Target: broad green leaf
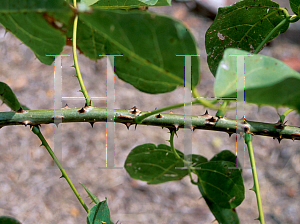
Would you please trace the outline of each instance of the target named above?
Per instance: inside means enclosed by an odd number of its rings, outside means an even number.
[[[204,193],[210,201],[223,208],[231,209],[237,207],[244,200],[245,194],[243,179],[241,174],[241,170],[237,169],[228,169],[228,167],[234,167],[235,163],[230,162],[226,161],[212,161],[200,164],[201,169],[195,169],[195,170]]]
[[[171,0],[145,0],[139,1],[141,0],[128,0],[124,1],[114,0],[101,0],[91,6],[94,8],[103,9],[127,9],[136,8],[144,6],[170,6],[171,4]]]
[[[284,106],[294,108],[300,110],[300,93],[299,89],[300,83],[300,74],[289,67],[284,63],[276,59],[262,55],[245,56],[245,86],[237,86],[237,75],[236,71],[237,67],[236,65],[237,57],[229,55],[247,55],[248,52],[236,49],[225,49],[224,56],[217,71],[214,87],[214,92],[216,97],[237,97],[237,91],[245,91],[245,102],[254,103],[258,105],[270,105],[276,107]]]
[[[64,33],[65,26],[69,25],[72,20],[73,13],[71,9],[65,1],[57,0],[0,0],[0,22],[4,27],[18,38],[32,50],[41,62],[49,65],[54,61],[54,57],[46,56],[47,55],[59,55],[63,49],[63,48],[66,43],[66,37]]]
[[[220,224],[240,224],[238,216],[234,208],[233,209],[229,209],[223,208],[219,206],[210,200],[206,195],[203,190],[201,185],[199,183],[198,188],[199,190],[206,203],[216,219]]]
[[[196,166],[202,163],[208,162],[207,158],[204,157],[200,155],[194,154],[192,154],[192,162],[193,162],[192,166]]]
[[[237,156],[230,151],[228,150],[224,150],[222,151],[217,154],[211,159],[209,160],[212,161],[227,161],[232,162],[236,164],[237,164],[238,167],[241,167],[239,160],[238,161]]]
[[[102,57],[98,55],[104,55],[106,54],[105,47],[105,42],[103,36],[100,35],[97,31],[92,28],[94,27],[89,26],[84,23],[79,19],[78,23],[77,40],[77,48],[88,57],[93,60],[96,60],[102,58]]]
[[[96,196],[89,191],[86,187],[85,185],[81,184],[84,188],[88,194],[89,196],[95,204],[98,204],[100,201],[97,196]]]
[[[215,77],[217,68],[222,58],[225,48],[237,48],[252,52],[256,49],[259,45],[274,28],[277,25],[284,19],[284,15],[280,8],[280,5],[270,0],[242,0],[231,6],[224,7],[220,7],[213,23],[207,31],[205,38],[205,43],[207,55],[207,60],[210,70]],[[289,27],[289,23],[287,23],[271,36],[270,41],[280,34],[286,31]]]
[[[133,178],[138,180],[147,181],[148,184],[156,184],[163,183],[169,181],[179,180],[188,174],[187,169],[177,169],[174,167],[184,167],[184,163],[180,160],[176,158],[174,153],[172,152],[171,147],[163,144],[157,146],[151,143],[147,143],[136,147],[130,152],[125,162],[124,166],[129,175]],[[179,155],[183,158],[183,153],[177,150],[176,150]]]
[[[87,216],[87,224],[98,224],[111,223],[110,217],[110,213],[109,209],[107,205],[107,201],[105,198],[105,200],[100,202],[92,207],[89,211],[88,215]]]
[[[0,98],[3,102],[5,104],[14,111],[17,111],[22,109],[22,108],[17,98],[14,93],[11,89],[6,83],[0,82]]]
[[[123,57],[115,57],[115,72],[119,78],[129,83],[141,91],[149,93],[161,93],[173,91],[178,86],[184,86],[184,57],[175,55],[195,55],[199,53],[192,35],[183,24],[168,17],[154,14],[150,12],[132,11],[127,12],[114,10],[95,10],[91,14],[80,14],[78,18],[97,33],[97,38],[93,38],[96,42],[100,39],[100,44],[105,43],[105,50],[106,54],[112,54],[123,55]],[[192,86],[195,87],[199,79],[199,57],[192,57]],[[84,54],[94,54],[94,52],[87,52],[81,49]]]
[[[21,222],[20,222],[14,218],[13,217],[5,216],[0,216],[0,224],[21,224]]]
[[[297,15],[300,15],[300,0],[289,0],[292,11]]]

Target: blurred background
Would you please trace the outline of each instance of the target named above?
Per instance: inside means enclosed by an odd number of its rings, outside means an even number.
[[[79,183],[85,184],[89,190],[103,200],[107,197],[112,219],[123,224],[156,223],[179,223],[183,224],[194,223],[217,223],[201,196],[196,185],[191,185],[188,176],[177,182],[170,182],[158,185],[148,185],[141,181],[131,179],[124,169],[99,169],[105,166],[106,123],[95,123],[92,129],[89,123],[62,124],[63,138],[62,162],[71,180],[88,206],[92,207],[91,201]],[[44,147],[39,147],[40,143],[39,139],[31,133],[29,127],[18,126],[0,128],[0,215],[14,216],[24,224],[47,223],[69,224],[78,223],[86,223],[86,214],[65,180],[59,178],[61,174]],[[282,140],[280,145],[277,140],[268,137],[254,136],[254,149],[266,223],[300,224],[300,177],[300,141]],[[5,32],[4,28],[0,26],[0,81],[7,83],[14,91],[21,103],[32,109],[53,109],[54,87],[54,65],[48,66],[38,61],[32,51],[11,34]],[[172,6],[152,8],[150,10],[162,14],[167,14],[183,22],[191,31],[197,41],[201,57],[201,82],[197,89],[202,96],[213,97],[214,78],[208,68],[204,43],[206,31],[212,22],[218,6],[230,5],[236,1],[217,1],[201,0],[193,2],[185,2],[173,1]],[[116,76],[115,85],[115,109],[128,109],[134,106],[145,111],[183,102],[184,91],[181,87],[170,93],[153,95],[140,92]],[[157,127],[138,126],[136,130],[131,126],[129,132],[124,124],[115,124],[115,165],[122,168],[125,160],[131,149],[143,143],[168,144],[169,135],[168,130]],[[299,25],[293,23],[289,30],[270,43],[261,53],[280,59],[296,70],[300,71]],[[236,135],[229,138],[227,133],[198,130],[193,133],[193,153],[202,154],[209,159],[215,154],[225,149],[235,152]],[[79,54],[79,64],[87,90],[92,97],[106,96],[106,60],[92,61]],[[245,183],[246,197],[244,202],[236,209],[242,224],[260,223],[254,220],[258,215],[255,193],[249,190],[253,185],[251,169],[244,169],[243,174]],[[63,96],[82,96],[78,82],[74,76],[71,47],[66,47],[62,53],[71,55],[62,59]],[[276,123],[279,118],[278,113],[282,113],[288,108],[275,108],[266,106],[259,108],[255,105],[246,104],[246,120]],[[50,145],[53,146],[53,137],[56,125],[42,125],[41,130]],[[300,126],[299,116],[295,111],[287,116],[287,125]],[[174,145],[178,150],[183,150],[183,131],[179,130]],[[74,109],[84,106],[84,101],[76,100],[62,101]],[[203,114],[206,109],[202,106],[193,106],[193,115]],[[276,1],[286,8],[291,12],[288,1]],[[105,108],[106,101],[95,101],[95,106]],[[225,115],[230,118],[235,118],[235,110]],[[6,105],[1,105],[0,111],[10,111]],[[184,109],[177,109],[172,112],[182,114]],[[210,115],[217,111],[209,110]],[[248,164],[249,157],[244,159]]]

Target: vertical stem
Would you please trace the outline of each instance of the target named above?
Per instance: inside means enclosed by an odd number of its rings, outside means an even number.
[[[258,219],[260,220],[261,224],[265,224],[263,210],[262,205],[260,192],[258,178],[257,174],[255,161],[253,148],[252,143],[252,135],[249,133],[245,133],[245,142],[247,145],[250,159],[252,170],[254,185],[252,189],[256,194],[258,209],[259,213],[259,217]]]
[[[78,15],[76,15],[74,21],[73,30],[72,47],[73,52],[74,64],[76,71],[76,76],[78,79],[81,89],[80,91],[82,92],[85,98],[87,107],[88,106],[94,106],[94,104],[92,100],[90,98],[84,84],[81,73],[79,67],[77,55],[76,49],[77,35],[77,29],[78,19]],[[77,8],[76,1],[77,0],[74,0],[73,3],[74,3],[74,7]]]
[[[45,147],[52,158],[60,170],[62,174],[61,178],[62,177],[64,177],[68,183],[72,190],[83,207],[86,211],[88,214],[89,210],[88,208],[80,196],[78,192],[66,173],[61,164],[52,150],[37,126],[33,126],[32,128],[32,132],[38,136],[41,141],[43,146],[45,146]]]

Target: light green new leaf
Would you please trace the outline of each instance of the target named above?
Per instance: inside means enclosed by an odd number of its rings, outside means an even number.
[[[192,35],[182,23],[168,17],[154,14],[150,12],[132,11],[127,12],[114,10],[95,10],[89,14],[79,14],[79,19],[97,33],[97,38],[92,39],[97,42],[99,38],[100,44],[105,43],[105,54],[110,54],[123,55],[123,57],[115,57],[115,72],[119,78],[129,83],[141,91],[149,93],[161,93],[173,91],[178,86],[184,86],[184,57],[175,55],[197,55],[198,51]],[[192,57],[192,86],[195,87],[199,79],[199,57]],[[86,51],[81,48],[84,54],[88,54]]]
[[[207,31],[205,38],[205,43],[207,55],[207,60],[210,70],[215,77],[217,68],[226,48],[237,48],[252,52],[256,49],[259,45],[273,29],[277,25],[285,18],[283,13],[280,8],[280,5],[270,0],[241,0],[231,6],[219,8],[217,15],[213,23]],[[269,40],[270,41],[280,34],[286,31],[289,27],[289,23],[287,23],[273,34]]]
[[[6,83],[0,82],[0,98],[3,102],[5,104],[14,111],[18,111],[18,110],[22,109],[21,105],[18,100],[14,93],[11,89]]]
[[[50,57],[45,55],[59,55],[63,49],[63,48],[66,43],[66,37],[64,33],[64,26],[70,24],[73,13],[71,9],[65,1],[57,0],[0,0],[0,22],[4,27],[18,38],[32,50],[41,62],[50,65],[54,60],[54,56]]]
[[[300,15],[300,0],[289,0],[292,11],[297,15]]]
[[[89,196],[95,204],[98,204],[100,201],[97,196],[96,196],[88,190],[86,186],[82,184],[81,184],[84,188],[85,189]]]
[[[91,6],[94,8],[103,9],[127,9],[136,8],[144,6],[170,6],[171,4],[171,0],[128,0],[124,1],[114,0],[101,0]]]
[[[284,63],[276,59],[262,55],[245,56],[245,90],[243,86],[237,86],[237,75],[236,71],[237,67],[237,57],[229,55],[247,55],[248,52],[237,49],[225,49],[224,56],[217,71],[214,87],[214,92],[216,97],[237,97],[237,91],[245,91],[245,102],[254,103],[258,105],[270,105],[276,107],[284,106],[300,110],[300,92],[299,88],[300,84],[300,74],[289,67]]]
[[[105,200],[100,202],[92,207],[89,212],[87,216],[87,224],[103,224],[107,223],[107,224],[111,223],[110,214],[110,213],[109,209],[107,205],[107,201],[105,198]]]
[[[186,169],[177,169],[174,167],[184,167],[184,163],[180,160],[176,158],[175,154],[172,152],[171,147],[163,144],[157,146],[148,142],[147,144],[140,145],[134,148],[128,155],[124,165],[125,169],[132,178],[144,181],[147,181],[148,184],[158,184],[163,183],[169,181],[180,180],[189,173]],[[183,159],[183,153],[177,150],[177,152]]]
[[[203,191],[205,196],[211,201],[221,208],[225,208],[230,209],[237,207],[243,201],[245,196],[245,192],[241,170],[237,169],[227,169],[230,167],[235,167],[235,163],[230,162],[226,161],[209,161],[209,162],[198,165],[202,169],[195,169],[197,175]]]

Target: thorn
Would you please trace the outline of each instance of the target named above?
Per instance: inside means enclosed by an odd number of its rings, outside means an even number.
[[[175,127],[175,134],[176,132],[177,131],[179,130],[179,125],[177,124],[172,125]]]
[[[64,109],[70,109],[70,108],[67,103],[66,104],[63,108]]]
[[[164,116],[160,114],[159,114],[154,116],[157,118],[162,118]]]
[[[54,123],[58,129],[59,124],[60,123]]]
[[[229,139],[231,137],[233,133],[228,133],[229,135]]]
[[[75,65],[73,65],[69,67],[74,67],[75,69]]]
[[[87,111],[83,108],[81,108],[81,109],[76,112],[82,113],[85,113]]]
[[[64,178],[64,177],[63,173],[60,177],[60,178]]]
[[[173,114],[172,109],[169,113],[169,114]]]
[[[78,90],[78,92],[82,92],[82,90]]]
[[[137,116],[142,112],[138,109],[136,108],[138,107],[134,106],[130,109],[129,108],[129,113],[133,114]]]
[[[43,143],[39,146],[41,147],[44,146]]]
[[[137,124],[135,124],[135,129],[136,131]]]
[[[165,127],[162,126],[161,128],[163,129]]]
[[[129,131],[129,127],[133,124],[129,123],[124,123],[126,126]]]
[[[95,122],[89,122],[91,125],[93,129],[93,127]]]
[[[191,126],[192,133],[193,131],[194,133],[195,127],[196,126]]]
[[[281,140],[283,139],[281,134],[277,139],[280,145]]]
[[[18,122],[25,125],[26,128],[27,126],[28,125],[32,125],[32,122],[28,120],[24,120],[26,121]]]
[[[157,107],[155,107],[155,110],[157,110]]]
[[[201,116],[206,117],[211,117],[211,115],[209,115],[207,109],[203,115],[199,115]]]

